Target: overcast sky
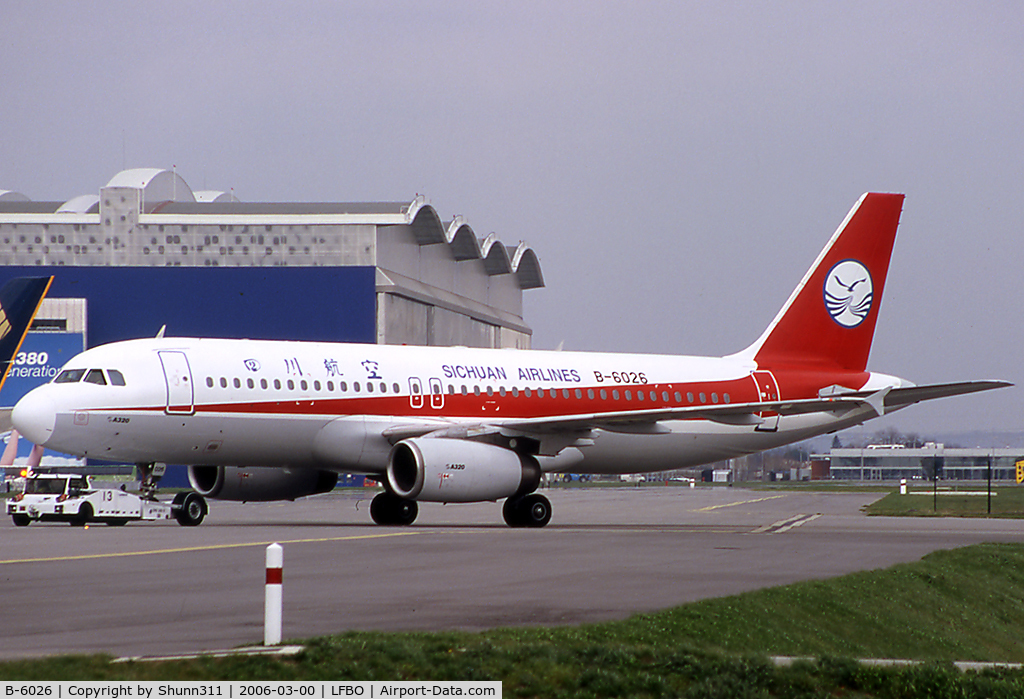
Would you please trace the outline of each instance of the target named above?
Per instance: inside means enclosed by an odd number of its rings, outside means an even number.
[[[46,2],[0,4],[0,189],[14,189],[36,200],[63,200],[97,191],[123,167],[174,167],[194,189],[233,189],[242,201],[406,201],[425,193],[444,220],[462,213],[480,236],[493,231],[508,245],[525,239],[539,255],[548,287],[526,293],[526,320],[534,329],[534,347],[720,355],[742,349],[761,333],[857,198],[866,190],[906,192],[907,198],[869,368],[921,382],[1000,377],[1024,386],[1022,300],[1024,168],[1024,11],[1019,3],[509,2]],[[960,428],[1015,430],[1024,428],[1024,387],[916,406],[875,424],[922,432]]]

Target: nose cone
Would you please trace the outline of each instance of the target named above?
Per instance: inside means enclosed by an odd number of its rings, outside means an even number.
[[[30,392],[17,402],[12,413],[12,421],[14,426],[22,436],[34,444],[43,446],[51,438],[55,426],[56,408],[44,386]]]

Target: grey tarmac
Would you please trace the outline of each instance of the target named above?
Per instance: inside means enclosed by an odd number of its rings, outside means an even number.
[[[171,523],[134,523],[121,527],[38,524],[16,529],[7,517],[0,527],[0,602],[3,606],[0,658],[100,652],[137,656],[219,649],[262,642],[265,546],[277,541],[284,545],[284,639],[292,639],[357,630],[478,630],[507,625],[559,625],[619,619],[700,599],[913,561],[931,551],[989,541],[1024,542],[1024,520],[865,517],[860,509],[881,494],[647,485],[640,487],[546,489],[555,513],[549,526],[538,530],[508,529],[501,520],[500,503],[447,505],[421,503],[419,519],[411,527],[380,527],[371,523],[368,510],[371,491],[339,491],[290,503],[210,503],[210,513],[201,527],[187,528]]]

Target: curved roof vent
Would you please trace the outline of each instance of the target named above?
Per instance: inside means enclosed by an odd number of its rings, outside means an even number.
[[[427,201],[424,196],[417,196],[407,212],[407,216],[410,221],[411,230],[417,243],[422,246],[439,243],[446,241],[445,232],[437,212]]]
[[[212,190],[202,190],[194,192],[195,201],[201,203],[232,203],[241,201],[235,196],[233,192],[227,192]]]
[[[175,171],[150,168],[138,168],[119,172],[104,186],[109,187],[122,187],[142,189],[145,208],[164,202],[172,201],[177,202],[195,202],[196,198],[187,183]]]
[[[24,202],[31,201],[28,197],[18,192],[7,190],[0,190],[0,201],[9,202]]]
[[[98,212],[99,195],[81,195],[64,202],[56,211],[56,213],[74,213],[81,214]]]
[[[534,250],[524,242],[520,242],[512,254],[512,265],[522,289],[544,288],[544,282],[539,261]]]
[[[505,246],[498,241],[495,233],[491,233],[484,240],[481,245],[481,249],[485,270],[488,275],[499,275],[513,272],[512,264]]]
[[[456,216],[447,226],[445,236],[455,260],[460,261],[478,259],[482,257],[479,243],[472,229],[462,216]]]

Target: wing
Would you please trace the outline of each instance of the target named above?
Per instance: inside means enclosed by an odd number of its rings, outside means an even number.
[[[927,400],[973,393],[1012,386],[1008,381],[985,380],[924,385],[894,388],[888,387],[875,391],[858,391],[840,389],[809,399],[692,406],[581,414],[470,423],[426,423],[397,425],[384,430],[383,435],[393,444],[404,439],[428,435],[451,438],[483,439],[496,434],[537,436],[547,443],[548,452],[576,442],[593,429],[641,434],[656,434],[670,431],[662,422],[668,420],[704,419],[724,424],[755,426],[765,421],[761,414],[766,412],[785,416],[825,412],[841,416],[854,410],[869,407],[878,415]],[[551,435],[562,435],[562,439],[550,440]]]
[[[627,431],[634,431],[630,426],[654,423],[665,420],[690,419],[707,419],[725,424],[756,425],[764,421],[760,414],[766,412],[777,413],[784,416],[823,412],[841,415],[861,407],[870,406],[878,415],[922,401],[983,391],[1012,386],[1008,381],[987,380],[923,385],[883,389],[876,391],[854,391],[846,390],[810,399],[769,401],[745,403],[676,407],[559,417],[503,421],[501,426],[513,428],[549,430],[598,428]]]

